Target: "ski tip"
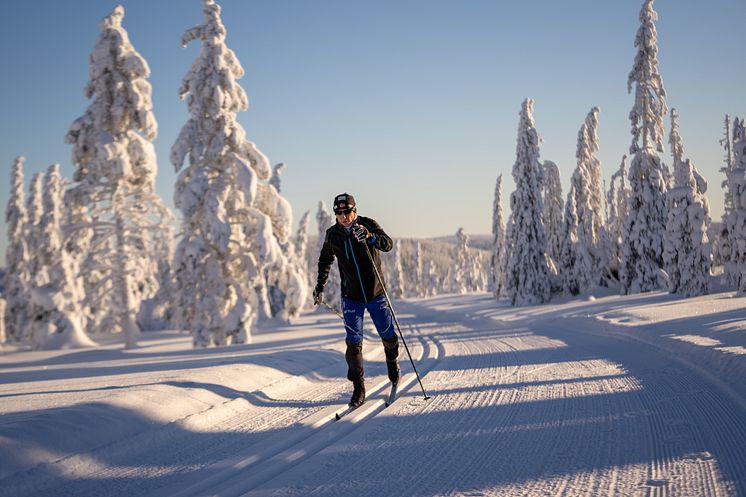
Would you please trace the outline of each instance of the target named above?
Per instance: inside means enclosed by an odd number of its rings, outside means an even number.
[[[335,413],[335,420],[339,421],[341,418],[339,414],[340,413]]]

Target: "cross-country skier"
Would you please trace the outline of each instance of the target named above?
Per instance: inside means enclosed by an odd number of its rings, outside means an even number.
[[[363,365],[363,312],[367,310],[383,342],[389,379],[395,385],[398,381],[400,372],[397,360],[399,349],[391,311],[384,296],[384,288],[374,272],[373,263],[381,276],[380,253],[392,250],[393,242],[376,221],[370,218],[358,216],[354,197],[346,192],[335,197],[333,207],[337,222],[326,231],[325,239],[318,259],[318,281],[313,293],[315,306],[323,303],[323,292],[333,260],[337,259],[341,281],[342,307],[346,331],[346,359],[348,367],[347,377],[353,384],[353,393],[349,403],[351,407],[357,407],[365,402],[364,370]]]

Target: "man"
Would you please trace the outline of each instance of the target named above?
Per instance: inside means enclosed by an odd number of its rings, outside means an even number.
[[[365,402],[364,374],[362,349],[363,343],[363,319],[365,310],[367,310],[383,342],[389,379],[394,385],[399,381],[398,342],[391,311],[384,295],[383,282],[376,276],[373,265],[381,276],[380,252],[389,252],[394,243],[375,220],[357,215],[356,203],[352,195],[344,193],[334,197],[333,208],[336,218],[336,224],[327,229],[318,264],[318,278],[314,293],[314,305],[323,303],[323,292],[333,260],[337,259],[341,281],[342,307],[346,331],[346,359],[348,367],[347,377],[353,384],[353,392],[349,405],[356,408]]]

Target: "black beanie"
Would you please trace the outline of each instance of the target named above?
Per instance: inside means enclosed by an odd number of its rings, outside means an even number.
[[[333,210],[335,215],[345,211],[356,211],[356,205],[354,197],[352,195],[345,193],[335,196],[333,204]]]

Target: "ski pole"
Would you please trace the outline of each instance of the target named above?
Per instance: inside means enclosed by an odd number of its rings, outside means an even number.
[[[366,241],[363,241],[367,254],[377,278],[383,289],[384,295],[390,310],[398,332],[408,356],[424,396],[424,400],[429,400],[431,397],[426,393],[419,374],[405,340],[386,288],[382,278],[374,262],[373,258]]]
[[[341,319],[344,320],[344,318],[342,314],[330,305],[325,301],[322,300],[321,303],[325,306],[335,314]]]

